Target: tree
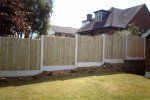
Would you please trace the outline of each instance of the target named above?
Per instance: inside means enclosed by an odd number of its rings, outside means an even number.
[[[49,21],[52,11],[52,4],[53,6],[52,0],[1,0],[0,3],[0,36],[10,36],[19,37],[22,33],[25,35],[25,39],[26,38],[30,37],[28,36],[33,34],[31,33],[37,33],[40,37],[40,35],[47,34],[47,32],[50,26],[49,25]],[[22,37],[21,35],[20,37]]]
[[[1,0],[0,3],[0,36],[11,36],[18,37],[19,35],[19,33],[24,33],[26,37],[27,36],[28,36],[30,30],[30,26],[26,18],[26,15],[29,13],[25,8],[24,4],[22,0]]]
[[[135,26],[135,24],[133,23],[128,25],[128,30],[132,33],[130,34],[137,35],[141,35],[142,32],[140,31],[139,27]]]
[[[51,22],[49,21],[52,11],[53,4],[52,0],[24,0],[24,4],[25,3],[27,8],[30,13],[27,17],[28,22],[30,22],[31,28],[31,32],[33,33],[37,33],[40,37],[40,35],[44,35],[48,33],[48,30],[50,26],[49,23]]]

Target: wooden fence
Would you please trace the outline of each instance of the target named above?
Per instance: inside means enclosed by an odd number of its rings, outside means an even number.
[[[73,38],[68,38],[52,37],[46,37],[45,35],[44,40],[44,64],[45,66],[50,65],[74,65],[75,53],[74,54],[75,50],[75,39]]]
[[[102,35],[100,36],[89,37],[85,36],[79,36],[78,39],[78,57],[77,61],[80,62],[102,62],[103,60],[103,40]]]
[[[74,69],[78,67],[97,66],[101,66],[104,62],[115,63],[123,63],[124,59],[135,60],[141,60],[145,58],[145,39],[138,36],[127,35],[102,35],[98,36],[76,36],[76,38],[53,37],[42,36],[41,40],[24,39],[12,38],[4,38],[0,37],[0,76],[20,76],[33,75],[39,73],[43,71],[50,71],[59,70],[70,69]]]
[[[105,47],[105,59],[124,59],[125,57],[125,36],[123,35],[106,35],[105,38],[105,45],[104,43]]]
[[[23,39],[15,38],[8,38],[10,37],[4,38],[0,37],[0,70],[2,71],[6,71],[23,70],[39,70],[40,68],[40,40]]]
[[[128,59],[131,59],[135,57],[138,59],[143,59],[144,55],[144,47],[145,49],[144,45],[145,47],[144,42],[144,38],[142,38],[138,36],[130,35],[131,36],[127,36],[127,54],[126,55]]]

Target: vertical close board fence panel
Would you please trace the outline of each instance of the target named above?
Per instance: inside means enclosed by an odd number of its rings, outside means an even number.
[[[104,61],[104,62],[117,63],[123,63],[124,59],[123,61],[125,54],[125,35],[115,34],[113,35],[105,35],[105,52],[104,56],[105,54]]]
[[[144,48],[145,47],[144,44],[145,46],[144,39],[145,38],[141,38],[140,36],[131,35],[128,35],[127,38],[127,50],[126,59],[129,60],[143,60],[144,58],[144,51],[145,53]]]
[[[44,44],[43,57],[44,61],[42,69],[45,71],[61,70],[66,69],[71,69],[75,67],[75,39],[73,38],[57,37],[48,37],[44,36]]]
[[[145,57],[145,39],[138,36],[132,35],[118,35],[114,35],[85,36],[77,36],[76,34],[76,38],[54,37],[41,36],[41,40],[25,39],[6,37],[0,37],[0,77],[3,76],[21,76],[34,75],[39,73],[42,71],[52,71],[69,69],[73,69],[77,67],[82,67],[99,66],[103,64],[104,62],[115,63],[123,63],[124,59],[129,60],[143,60]]]
[[[41,41],[39,40],[30,40],[30,64],[31,68],[29,69],[40,69],[41,68],[40,64],[41,66],[41,61],[40,63],[41,59],[40,61],[41,57],[41,49],[40,51],[41,45]],[[33,64],[33,62],[34,62],[34,63]]]
[[[3,37],[5,38],[0,37],[0,70],[0,76],[20,76],[33,75],[39,73],[40,69],[40,40],[22,39],[17,38]]]
[[[103,60],[103,41],[102,34],[100,37],[100,35],[98,36],[92,36],[94,37],[88,36],[79,36],[78,39],[78,53],[77,62],[78,60],[77,66],[80,67],[95,66],[100,66],[102,64]]]

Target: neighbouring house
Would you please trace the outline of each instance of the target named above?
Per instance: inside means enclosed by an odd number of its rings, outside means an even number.
[[[82,21],[82,27],[78,30],[78,34],[83,35],[91,35],[108,34],[112,34],[116,31],[127,29],[128,25],[134,23],[135,26],[139,27],[141,31],[144,31],[150,28],[150,14],[148,9],[146,5],[145,4],[141,4],[143,5],[140,5],[125,9],[121,9],[115,8],[113,7],[108,10],[99,10],[94,12],[95,16],[95,18],[92,18],[92,14],[88,14],[86,20]]]
[[[142,37],[145,37],[146,39],[146,53],[145,56],[146,54],[145,65],[145,73],[146,71],[145,75],[146,77],[150,77],[150,29],[148,29],[143,35],[142,33]]]
[[[59,26],[51,25],[49,33],[49,35],[51,35],[63,37],[74,37],[76,32],[77,32],[78,29],[76,28],[69,27],[65,27]]]

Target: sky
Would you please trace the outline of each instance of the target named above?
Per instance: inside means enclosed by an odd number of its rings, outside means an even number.
[[[90,13],[91,15],[92,13],[94,18],[94,16],[93,12],[94,12],[101,9],[107,10],[111,8],[112,7],[123,9],[138,5],[144,4],[145,3],[149,10],[150,12],[150,0],[53,0],[54,2],[53,8],[53,12],[50,21],[51,25],[54,25],[67,27],[80,28],[82,25],[81,21],[85,20],[86,19],[86,15]]]

